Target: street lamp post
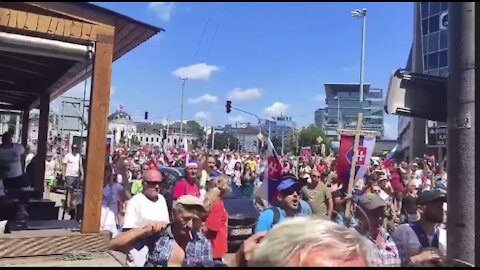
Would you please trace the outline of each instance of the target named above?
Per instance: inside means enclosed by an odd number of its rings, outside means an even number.
[[[186,81],[189,78],[182,78],[181,98],[181,104],[180,121],[180,139],[184,138],[183,137],[183,122],[184,104],[184,89]]]
[[[361,10],[358,9],[351,12],[352,16],[358,18],[363,18],[362,35],[361,54],[360,75],[360,107],[362,110],[363,106],[363,94],[364,94],[363,90],[364,72],[365,52],[365,46],[366,26],[366,19],[367,11],[365,8]]]

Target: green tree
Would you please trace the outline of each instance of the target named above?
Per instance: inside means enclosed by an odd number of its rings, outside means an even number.
[[[236,143],[235,145],[236,139],[234,135],[230,133],[216,133],[215,136],[214,145],[215,143],[215,149],[219,150],[223,150],[224,148],[228,148],[231,150],[235,150]],[[208,148],[211,149],[212,145],[212,137],[211,133],[208,137]]]
[[[193,120],[189,120],[191,121],[187,121],[186,126],[187,124],[187,132],[188,132],[198,137],[199,142],[203,142],[205,134],[202,126],[197,122]]]
[[[318,145],[317,139],[320,135],[323,139],[323,143],[324,143],[326,147],[326,155],[328,155],[331,147],[331,141],[327,138],[326,137],[324,131],[320,128],[312,124],[312,125],[302,129],[299,134],[299,145],[300,147],[304,147],[308,146],[312,147],[312,151],[315,151],[315,146]]]

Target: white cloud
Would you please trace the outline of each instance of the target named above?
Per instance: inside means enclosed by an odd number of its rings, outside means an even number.
[[[279,116],[283,114],[284,115],[286,115],[289,105],[284,104],[280,102],[275,102],[270,106],[266,108],[265,109],[264,111],[268,116],[273,117]]]
[[[209,65],[205,63],[198,63],[200,64],[196,64],[184,67],[179,68],[173,72],[173,75],[181,79],[186,78],[190,80],[208,80],[213,72],[219,70],[219,67],[213,65]]]
[[[191,104],[206,103],[215,103],[218,101],[218,97],[216,96],[211,95],[207,93],[197,98],[189,98],[187,102]]]
[[[195,119],[202,120],[208,120],[210,117],[210,113],[202,111],[198,112],[194,115]]]
[[[240,115],[236,115],[238,116],[230,117],[229,118],[230,122],[234,123],[237,122],[245,122],[246,120],[246,118]]]
[[[168,22],[171,18],[172,13],[174,8],[174,2],[151,2],[149,5],[149,9],[157,13],[158,17],[163,21]]]
[[[229,99],[234,100],[242,101],[243,100],[250,100],[259,98],[262,96],[261,91],[259,88],[250,88],[246,89],[236,88],[232,90],[228,97]]]

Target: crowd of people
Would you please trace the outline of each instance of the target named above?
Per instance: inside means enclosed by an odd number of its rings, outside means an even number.
[[[356,182],[352,191],[348,192],[348,182],[337,175],[335,156],[280,156],[283,171],[274,198],[268,201],[258,195],[267,170],[266,158],[262,155],[225,150],[211,153],[198,149],[187,152],[175,149],[165,152],[158,148],[119,149],[106,156],[102,204],[101,229],[112,232],[111,249],[126,253],[129,266],[350,266],[442,266],[446,264],[446,202],[447,182],[446,163],[439,165],[433,157],[425,156],[411,162],[376,159],[372,161],[364,178]],[[223,259],[228,251],[228,214],[224,205],[224,198],[229,195],[234,185],[257,207],[259,214],[254,233],[238,250],[228,262]],[[58,173],[65,182],[65,187],[73,193],[83,180],[83,164],[75,144],[71,152],[61,159],[61,166],[52,164],[52,158],[47,161],[46,185],[54,185],[55,168],[62,168]],[[185,169],[185,176],[173,186],[171,197],[163,196],[161,191],[165,178],[159,167],[181,167]],[[3,183],[11,183],[7,176]],[[8,148],[4,141],[1,148]]]

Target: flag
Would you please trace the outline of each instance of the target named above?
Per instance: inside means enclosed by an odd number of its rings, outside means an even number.
[[[189,161],[189,157],[188,144],[187,138],[183,138],[183,149],[185,156],[185,164],[189,163],[190,159]]]
[[[337,165],[336,166],[338,178],[341,184],[343,182],[343,187],[347,188],[349,183],[351,166],[354,152],[353,154],[354,142],[355,136],[341,135],[340,147],[338,155]],[[375,143],[375,137],[370,137],[360,136],[359,141],[358,154],[358,158],[355,170],[354,186],[358,180],[363,178],[368,168],[373,151]]]
[[[387,154],[385,161],[386,160],[392,160],[394,158],[396,150],[397,150],[398,144]]]
[[[278,185],[282,176],[283,168],[277,155],[270,139],[267,139],[266,162],[264,177],[263,181],[259,189],[259,195],[262,199],[266,200],[271,204],[272,201],[276,200],[277,188]]]

